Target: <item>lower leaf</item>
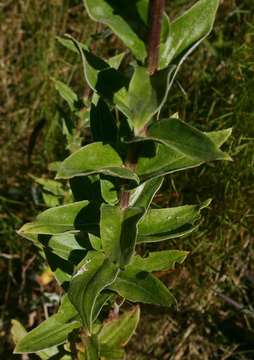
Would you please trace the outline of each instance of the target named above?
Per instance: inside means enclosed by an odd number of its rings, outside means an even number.
[[[110,289],[117,292],[121,296],[133,302],[139,302],[158,305],[165,306],[169,306],[176,302],[175,301],[174,297],[165,285],[161,281],[151,274],[145,271],[141,271],[129,265],[125,271],[121,272],[115,282],[109,286]]]
[[[83,324],[88,331],[91,332],[92,327],[95,304],[102,290],[109,286],[116,278],[119,272],[118,268],[106,259],[103,253],[97,252],[90,252],[86,258],[80,270],[73,277],[70,283],[68,294],[71,301],[80,315]]]
[[[80,322],[73,319],[77,316],[77,312],[70,302],[67,296],[64,296],[60,307],[58,313],[52,316],[48,319],[43,322],[36,328],[31,331],[24,337],[19,341],[13,353],[32,353],[47,349],[54,346],[59,345],[65,342],[69,334],[75,329],[80,328]]]
[[[99,334],[99,339],[102,344],[106,344],[110,348],[119,348],[125,346],[129,341],[136,329],[140,318],[140,310],[138,306],[130,311],[124,313],[118,317],[112,320],[107,321],[103,326]]]

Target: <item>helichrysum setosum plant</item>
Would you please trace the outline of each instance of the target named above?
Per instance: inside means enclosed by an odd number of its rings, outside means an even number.
[[[171,306],[175,301],[171,291],[152,273],[174,268],[175,264],[185,261],[188,252],[175,250],[149,251],[138,245],[159,242],[187,235],[197,228],[201,210],[209,205],[209,200],[199,204],[168,208],[151,207],[152,199],[160,189],[165,175],[195,167],[214,160],[230,160],[229,156],[220,149],[230,135],[230,129],[212,132],[202,132],[179,119],[177,114],[161,117],[162,109],[179,68],[185,59],[211,31],[218,6],[220,0],[200,0],[179,18],[171,22],[164,10],[164,0],[83,0],[90,18],[109,28],[129,50],[108,59],[99,58],[85,45],[68,36],[59,40],[62,44],[81,56],[86,82],[92,91],[85,100],[87,117],[83,125],[90,129],[92,142],[82,147],[69,136],[71,154],[60,165],[55,179],[68,179],[72,195],[67,204],[50,208],[39,215],[34,222],[24,225],[20,230],[20,234],[34,241],[47,260],[57,280],[65,291],[58,312],[26,335],[20,337],[15,349],[16,353],[35,353],[44,360],[56,355],[63,359],[124,359],[124,347],[137,327],[140,313],[138,304],[126,310],[126,305],[122,307],[125,299],[135,304],[146,303],[161,306]],[[80,99],[71,89],[59,81],[55,81],[56,87],[75,115],[80,116]],[[52,181],[46,185],[41,179],[41,184],[46,187],[61,190],[61,183]]]

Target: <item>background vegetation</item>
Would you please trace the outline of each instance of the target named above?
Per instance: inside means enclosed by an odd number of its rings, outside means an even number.
[[[233,137],[229,143],[230,153],[234,159],[233,163],[216,163],[168,177],[161,194],[155,200],[169,206],[198,201],[212,197],[214,201],[200,229],[191,237],[174,241],[171,247],[188,250],[192,253],[187,261],[173,272],[157,274],[170,286],[178,285],[175,294],[178,300],[178,307],[169,311],[148,306],[142,306],[143,317],[136,335],[129,346],[128,360],[232,359],[247,360],[254,358],[254,244],[253,235],[254,175],[253,171],[254,157],[253,147],[254,133],[254,0],[222,0],[213,34],[186,62],[170,95],[167,105],[171,112],[180,109],[181,117],[190,123],[194,123],[202,130],[213,130],[233,126]],[[2,359],[21,358],[12,354],[13,346],[10,333],[11,319],[18,319],[30,329],[54,311],[60,291],[44,263],[31,243],[17,236],[15,231],[21,224],[32,219],[41,207],[40,190],[28,174],[49,176],[48,167],[49,162],[63,158],[65,153],[65,140],[62,134],[61,118],[64,107],[54,87],[52,77],[70,83],[81,95],[86,90],[78,57],[61,47],[55,37],[68,33],[83,41],[96,31],[96,26],[88,20],[80,0],[2,0],[0,4],[0,119],[1,170],[0,201],[0,284],[1,288],[0,355]],[[175,0],[168,2],[168,11],[171,17],[188,7],[193,1]],[[110,53],[116,45],[114,40],[108,41],[105,46],[100,39],[96,51]]]

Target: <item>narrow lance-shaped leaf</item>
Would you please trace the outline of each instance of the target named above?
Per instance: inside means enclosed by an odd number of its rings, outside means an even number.
[[[134,71],[129,87],[128,92],[128,97],[129,117],[133,124],[136,133],[146,125],[150,120],[156,111],[158,106],[157,99],[155,91],[152,86],[151,82],[150,77],[146,68],[137,66]]]
[[[146,257],[142,257],[138,255],[134,257],[132,262],[130,266],[138,269],[141,271],[153,272],[166,270],[170,269],[174,269],[176,263],[182,264],[185,260],[188,254],[188,251],[172,250],[166,250],[164,251],[160,251],[152,252]]]
[[[20,234],[24,233],[31,234],[53,234],[62,233],[68,231],[73,231],[83,229],[88,227],[88,223],[82,216],[82,220],[80,215],[86,211],[86,209],[89,205],[89,201],[81,201],[49,209],[39,214],[34,222],[25,224],[19,231]]]
[[[210,199],[199,205],[186,205],[178,207],[167,208],[159,209],[150,209],[142,220],[139,225],[137,242],[156,242],[186,235],[195,230],[197,226],[196,222],[200,217],[200,213],[202,209],[208,207],[211,201]]]
[[[120,273],[118,277],[115,282],[111,284],[109,288],[114,291],[115,291],[121,296],[133,302],[139,302],[158,305],[165,306],[169,306],[175,303],[175,299],[168,289],[161,281],[151,274],[145,271],[141,271],[130,264],[127,269]]]
[[[98,336],[99,340],[102,345],[105,344],[110,348],[119,348],[125,346],[129,341],[136,329],[139,322],[140,316],[140,309],[138,305],[130,311],[125,312],[118,317],[112,320],[110,320],[104,323],[102,328]]]
[[[129,202],[129,206],[134,207],[140,207],[145,209],[146,210],[148,209],[154,197],[161,187],[163,182],[163,178],[162,177],[158,177],[158,178],[151,179],[144,182],[136,188],[131,191],[130,196]]]
[[[77,311],[70,302],[67,295],[65,295],[62,300],[62,302],[57,314],[53,315],[48,319],[43,322],[36,328],[31,331],[24,337],[21,340],[17,345],[14,352],[17,353],[31,353],[40,351],[51,347],[57,345],[62,344],[67,338],[70,333],[75,329],[80,328],[80,322],[75,319],[77,315]]]
[[[196,159],[200,161],[225,160],[229,160],[230,158],[227,154],[223,153],[215,143],[205,134],[197,129],[182,121],[178,119],[174,118],[160,120],[160,121],[152,123],[147,132],[145,138],[157,141],[175,150],[192,159]]]
[[[144,212],[144,208],[135,208],[129,207],[125,209],[121,209],[120,207],[115,207],[110,205],[102,204],[101,211],[101,221],[100,226],[101,232],[102,246],[104,250],[106,255],[113,263],[117,263],[120,267],[128,264],[134,252],[135,248],[137,233],[137,225],[140,219]]]
[[[115,266],[106,259],[103,253],[97,252],[91,252],[86,257],[82,266],[72,279],[70,283],[68,294],[71,301],[79,313],[83,324],[89,332],[91,332],[94,310],[96,301],[102,291],[114,281],[119,271],[116,266]]]
[[[59,182],[51,179],[45,178],[40,178],[33,175],[30,175],[30,176],[35,182],[43,187],[43,190],[45,190],[57,196],[64,196],[65,190],[64,192],[63,185]]]
[[[45,235],[45,241],[41,235],[40,237],[40,241],[43,245],[52,250],[53,253],[57,255],[66,260],[71,260],[78,256],[79,253],[84,256],[88,250],[92,249],[87,233],[81,232],[76,234],[70,233],[56,234],[49,237]]]
[[[53,252],[51,249],[45,248],[44,251],[45,256],[50,268],[54,275],[58,283],[65,289],[68,287],[68,284],[71,279],[74,269],[74,265],[71,261],[64,259]]]
[[[75,111],[77,108],[77,104],[79,100],[78,96],[77,95],[70,87],[59,80],[53,79],[55,87],[57,91],[58,91],[60,95],[68,104],[71,111]]]
[[[68,179],[77,176],[89,175],[99,173],[106,175],[113,176],[138,182],[139,180],[136,174],[131,171],[123,166],[123,162],[118,153],[114,150],[112,146],[108,144],[104,144],[100,142],[97,142],[87,145],[80,149],[64,160],[57,174],[57,179]]]
[[[102,359],[109,360],[124,360],[125,358],[125,353],[123,349],[119,348],[113,348],[103,343],[101,343],[100,346],[100,355]]]
[[[111,67],[109,63],[103,60],[92,53],[82,47],[82,44],[72,37],[73,36],[68,35],[68,38],[71,40],[78,51],[81,57],[84,73],[84,77],[91,89],[102,96],[108,100],[113,100],[113,94],[118,91],[124,86],[126,85],[126,80],[122,73],[117,70],[113,67]]]
[[[150,77],[146,68],[140,66],[136,66],[129,85],[129,88],[123,87],[114,94],[113,100],[117,107],[129,120],[131,127],[133,127],[135,135],[138,135],[143,133],[146,127],[152,119],[155,114],[158,113],[163,106],[167,98],[169,87],[175,68],[175,66],[171,66],[162,71],[156,72],[156,74]]]
[[[142,146],[136,169],[137,173],[141,179],[146,179],[164,175],[183,170],[199,166],[205,162],[203,161],[188,157],[185,155],[162,144],[154,144],[150,141],[142,143]],[[225,143],[230,135],[233,129],[227,129],[214,132],[204,133],[206,135],[211,139],[218,148]]]
[[[11,332],[12,337],[13,341],[15,344],[16,346],[27,334],[27,332],[23,326],[20,322],[16,320],[12,320],[11,323],[12,323]],[[36,353],[36,354],[40,359],[45,360],[51,359],[54,355],[57,355],[59,351],[58,350],[57,346],[53,346],[48,349],[43,350]]]
[[[107,62],[110,66],[111,67],[117,70],[120,66],[126,54],[126,52],[121,52],[123,53],[120,53],[108,59]]]
[[[209,35],[212,29],[219,3],[219,0],[199,0],[196,4],[187,11],[180,17],[171,23],[171,30],[167,39],[160,45],[160,58],[159,69],[163,69],[176,57],[192,46],[195,43]]]
[[[117,2],[104,0],[84,0],[85,5],[88,13],[93,20],[100,22],[110,27],[115,34],[124,42],[126,46],[130,48],[133,53],[138,60],[143,61],[145,60],[146,54],[145,44],[132,29],[128,23],[123,19],[123,17],[118,15],[117,12],[119,5],[117,7]],[[135,7],[135,4],[132,4],[132,7]]]
[[[101,193],[103,198],[105,202],[111,205],[114,205],[118,203],[119,202],[118,195],[118,189],[116,186],[115,182],[110,180],[109,178],[102,175],[101,176],[100,181],[101,189]]]

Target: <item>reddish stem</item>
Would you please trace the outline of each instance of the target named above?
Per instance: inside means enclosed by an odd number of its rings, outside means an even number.
[[[165,6],[165,0],[150,0],[149,9],[149,24],[150,32],[149,30],[148,49],[148,70],[151,76],[157,70],[159,58],[159,53],[160,37],[162,24],[163,14]],[[134,172],[137,164],[138,153],[136,144],[130,144],[126,162],[125,161],[125,166]],[[124,209],[129,206],[129,200],[130,194],[128,190],[123,187],[120,196],[120,207]]]
[[[153,75],[157,69],[158,65],[159,55],[160,35],[162,26],[163,14],[165,6],[165,0],[150,0],[149,11],[149,29],[150,27],[148,42],[148,70],[151,76]]]

